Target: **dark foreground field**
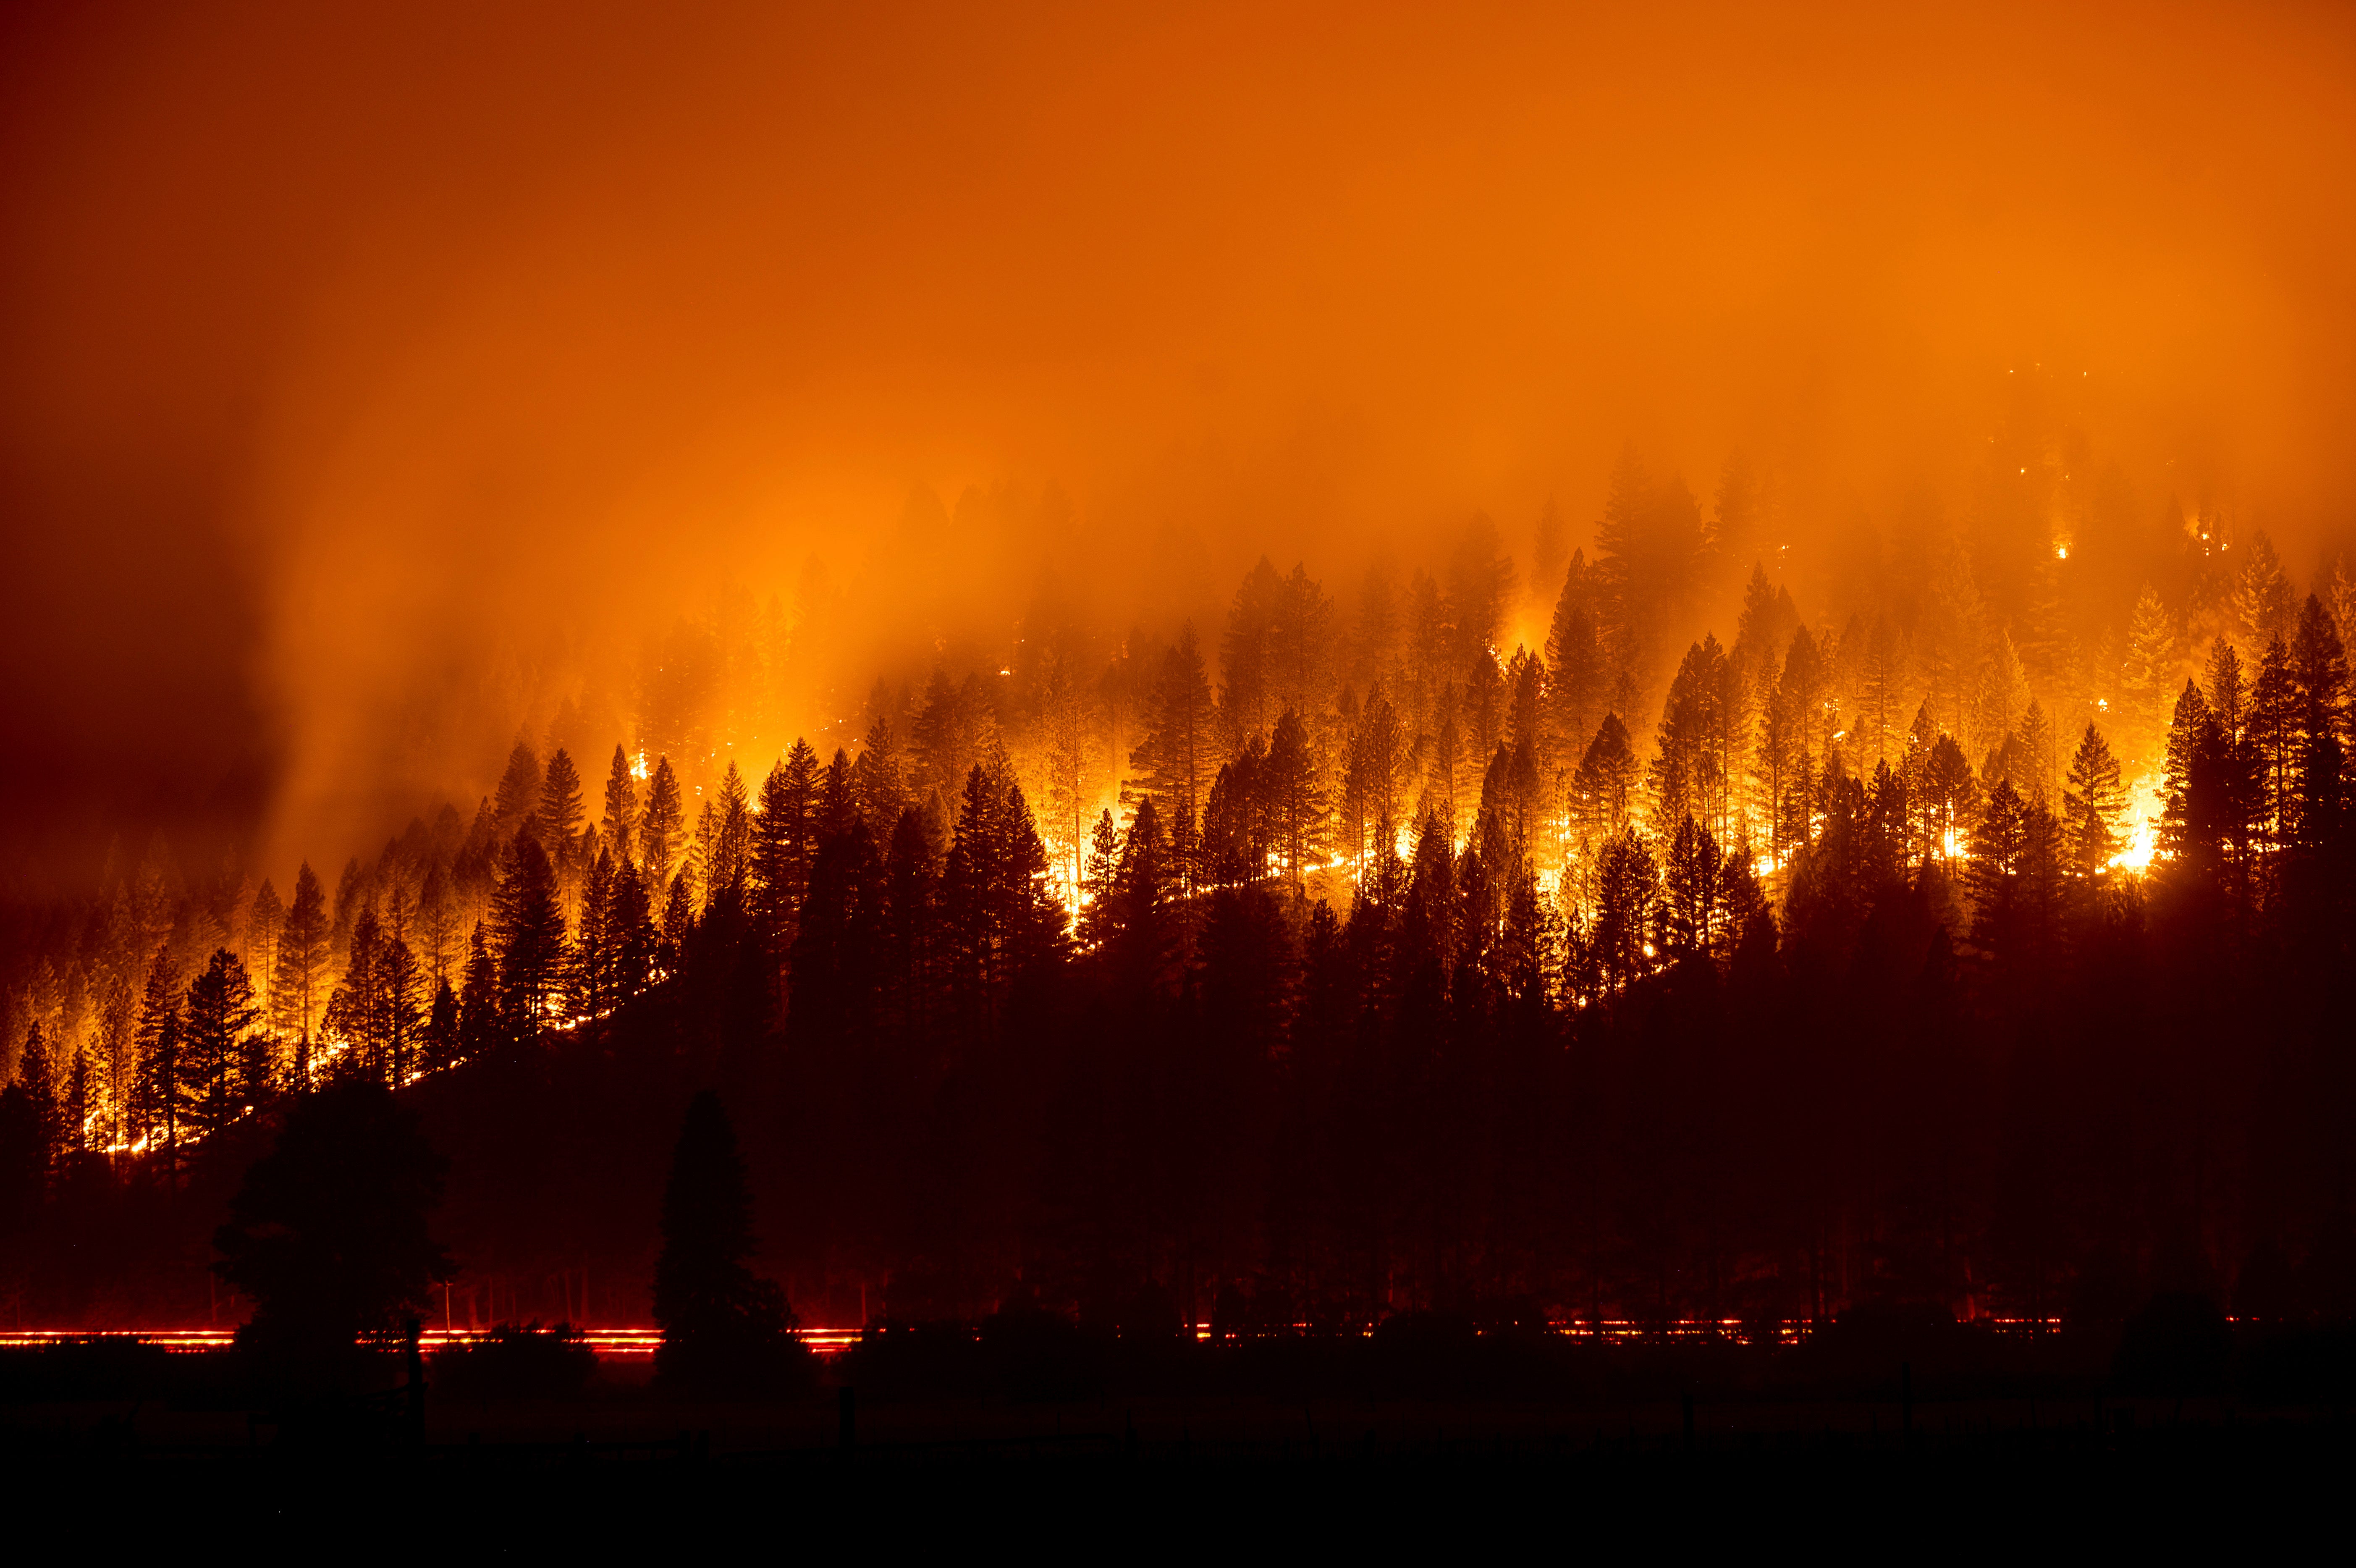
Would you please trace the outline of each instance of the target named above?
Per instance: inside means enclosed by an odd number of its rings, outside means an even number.
[[[1618,1543],[1667,1549],[1727,1539],[1760,1549],[1884,1553],[1962,1545],[2017,1550],[2059,1529],[2094,1543],[2145,1538],[2253,1543],[2295,1530],[2333,1530],[2356,1442],[2312,1353],[2306,1393],[2252,1382],[2266,1346],[2245,1343],[2209,1391],[2141,1391],[2068,1342],[1994,1346],[1988,1358],[1879,1366],[1810,1348],[1578,1347],[1553,1338],[1437,1348],[1301,1340],[1169,1349],[1145,1361],[988,1352],[983,1336],[943,1330],[931,1345],[872,1343],[825,1367],[808,1391],[762,1402],[681,1402],[650,1384],[648,1363],[605,1363],[573,1386],[499,1389],[445,1362],[413,1405],[398,1355],[340,1396],[262,1397],[232,1354],[174,1356],[121,1343],[8,1353],[0,1362],[0,1471],[20,1498],[92,1510],[121,1524],[351,1548],[599,1546],[747,1536],[770,1553],[890,1549],[941,1539],[1030,1554],[1131,1556],[1214,1546],[1260,1552],[1352,1541],[1432,1550],[1517,1541],[1553,1555]]]

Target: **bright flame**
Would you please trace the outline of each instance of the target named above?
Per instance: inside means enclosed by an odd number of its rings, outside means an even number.
[[[2140,875],[2147,870],[2155,857],[2159,820],[2164,807],[2161,798],[2162,779],[2157,775],[2147,775],[2136,782],[2130,791],[2130,824],[2126,833],[2127,846],[2109,860],[2108,866]]]

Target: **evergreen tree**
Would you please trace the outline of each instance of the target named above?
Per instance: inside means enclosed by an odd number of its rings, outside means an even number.
[[[680,789],[666,757],[659,757],[649,780],[645,809],[637,826],[640,865],[654,885],[668,886],[677,872],[680,856],[685,846],[685,823]]]
[[[1591,844],[1600,847],[1627,828],[1633,810],[1638,768],[1625,728],[1616,713],[1607,713],[1587,746],[1573,779],[1572,818]]]
[[[2302,702],[2286,639],[2277,634],[2267,642],[2257,676],[2251,687],[2246,733],[2253,758],[2260,832],[2269,841],[2277,844],[2286,840],[2292,830],[2295,799],[2304,760],[2306,736],[2300,722]]]
[[[533,750],[526,741],[519,737],[513,747],[493,799],[493,831],[501,842],[511,841],[515,834],[536,822],[543,797],[543,782],[541,766]]]
[[[496,964],[492,955],[485,923],[477,922],[470,933],[468,952],[460,992],[459,1054],[462,1058],[479,1058],[495,1050],[508,1036]]]
[[[502,1014],[509,1037],[520,1042],[534,1038],[544,1023],[548,1004],[562,977],[566,948],[565,930],[547,856],[533,833],[519,830],[510,848],[493,911],[492,923]]]
[[[182,1032],[177,979],[166,951],[159,951],[149,967],[134,1036],[138,1066],[131,1111],[131,1134],[162,1152],[168,1179],[176,1179],[179,1140],[178,1088]]]
[[[227,950],[218,950],[187,989],[178,1066],[179,1116],[199,1136],[211,1134],[229,1125],[250,1107],[245,1079],[245,1036],[260,1015],[252,1004],[251,986],[242,964]]]
[[[561,746],[552,753],[543,777],[536,817],[541,842],[552,859],[570,848],[580,837],[586,820],[579,774],[568,753]]]
[[[623,746],[616,743],[604,795],[603,832],[606,844],[616,859],[629,861],[639,852],[637,835],[638,811],[637,781]]]
[[[2070,863],[2080,876],[2098,876],[2121,847],[2120,824],[2127,802],[2119,767],[2103,736],[2090,721],[2072,757],[2063,800]]]
[[[439,859],[429,867],[421,889],[416,918],[417,945],[431,981],[437,986],[446,981],[459,958],[464,929],[460,908],[449,875]]]
[[[1724,867],[1718,846],[1710,833],[1688,814],[1680,820],[1670,843],[1665,861],[1664,926],[1670,951],[1678,954],[1710,952],[1720,923],[1720,887]]]
[[[2129,624],[2126,655],[2120,674],[2118,715],[2130,757],[2149,757],[2161,744],[2166,729],[2173,683],[2179,664],[2173,622],[2155,589],[2147,583],[2141,590]]]
[[[852,764],[851,778],[851,793],[862,819],[871,823],[894,823],[908,801],[897,741],[889,715],[879,712],[869,726],[859,756]]]
[[[714,1094],[706,1090],[691,1101],[674,1152],[661,1205],[662,1247],[656,1264],[653,1314],[665,1337],[656,1357],[657,1376],[667,1387],[701,1394],[778,1394],[809,1382],[808,1353],[794,1336],[795,1319],[778,1285],[753,1273],[748,1264],[755,1251],[750,1187],[733,1128]]]
[[[2263,531],[2254,532],[2243,552],[2243,561],[2233,584],[2233,608],[2235,625],[2244,648],[2255,652],[2277,638],[2290,634],[2298,602],[2271,541]],[[2210,693],[2212,710],[2218,705],[2214,693]]]
[[[807,887],[814,852],[818,764],[815,752],[804,740],[797,739],[787,757],[773,766],[763,784],[761,810],[753,827],[751,849],[751,908],[756,928],[776,975],[782,977]]]
[[[1604,846],[1599,858],[1597,914],[1591,936],[1607,983],[1622,988],[1651,970],[1651,939],[1657,897],[1657,875],[1654,860],[1633,827],[1622,827]]]
[[[465,1058],[461,1002],[445,976],[436,980],[421,1039],[421,1065],[426,1072],[441,1071],[455,1065]]]
[[[281,1032],[294,1034],[296,1044],[292,1069],[292,1084],[297,1090],[310,1087],[313,1051],[321,991],[325,985],[329,957],[329,929],[320,885],[306,861],[301,866],[277,951],[277,972],[270,993],[278,1012],[273,1023]]]
[[[1296,897],[1305,897],[1305,879],[1310,867],[1323,859],[1329,811],[1301,715],[1289,707],[1280,715],[1265,765],[1262,784],[1276,854]]]
[[[1214,739],[1215,714],[1208,682],[1190,623],[1175,646],[1166,651],[1151,697],[1144,736],[1130,759],[1138,778],[1123,790],[1125,805],[1149,794],[1157,801],[1158,814],[1173,829],[1173,847],[1182,844],[1181,875],[1192,875],[1192,848],[1203,804],[1218,766]]]

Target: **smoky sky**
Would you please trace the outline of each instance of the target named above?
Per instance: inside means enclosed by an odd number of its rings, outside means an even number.
[[[1802,547],[1838,516],[1903,516],[1899,496],[1956,491],[2012,370],[2058,375],[2092,444],[2134,474],[2143,503],[2216,499],[2270,527],[2301,573],[2352,515],[2356,29],[2336,6],[905,7],[445,5],[30,5],[8,14],[0,142],[0,529],[5,529],[6,843],[19,869],[118,827],[263,840],[368,830],[435,776],[466,789],[498,757],[442,757],[434,712],[519,649],[634,639],[726,578],[789,594],[812,564],[853,578],[922,487],[951,505],[970,487],[1057,488],[1071,526],[954,547],[934,565],[988,622],[1051,570],[1114,620],[1171,612],[1155,564],[1175,530],[1216,590],[1264,552],[1344,583],[1373,550],[1412,560],[1476,510],[1519,540],[1549,498],[1583,532],[1624,443],[1700,489],[1738,445],[1784,475],[1787,526]],[[911,591],[906,625],[867,600],[873,645],[931,637],[943,596]]]

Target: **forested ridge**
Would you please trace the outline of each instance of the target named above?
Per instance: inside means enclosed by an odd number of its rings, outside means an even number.
[[[1004,656],[873,685],[855,734],[766,746],[751,697],[793,643],[688,625],[651,661],[626,728],[595,736],[584,703],[517,741],[497,787],[471,813],[445,805],[331,880],[304,865],[289,889],[154,848],[110,865],[94,894],[9,910],[0,1216],[17,1312],[141,1310],[130,1261],[219,1180],[204,1168],[307,1085],[359,1073],[393,1083],[501,1185],[500,1234],[520,1269],[546,1223],[545,1271],[592,1251],[627,1277],[652,1198],[616,1196],[634,1116],[666,1138],[686,1090],[711,1080],[733,1101],[763,1194],[761,1233],[806,1318],[972,1316],[1016,1297],[1104,1322],[1361,1323],[1418,1306],[1516,1320],[1816,1317],[1872,1297],[1938,1304],[1962,1316],[2121,1317],[2154,1290],[2200,1291],[2254,1316],[2356,1306],[2347,980],[2356,845],[2347,656],[2356,584],[2331,569],[2301,596],[2264,535],[2179,515],[2094,576],[2068,506],[1903,542],[1839,622],[1809,617],[1782,583],[1759,482],[1731,462],[1708,506],[1623,460],[1589,558],[1541,522],[1526,590],[1494,527],[1475,521],[1431,572],[1374,567],[1341,604],[1305,568],[1254,567],[1208,645],[1191,626],[1106,648],[1043,599]],[[73,1256],[76,1235],[134,1235],[103,1265]],[[727,675],[682,693],[683,646]],[[2166,568],[2120,592],[2118,560]],[[1727,634],[1684,635],[1725,603]]]

